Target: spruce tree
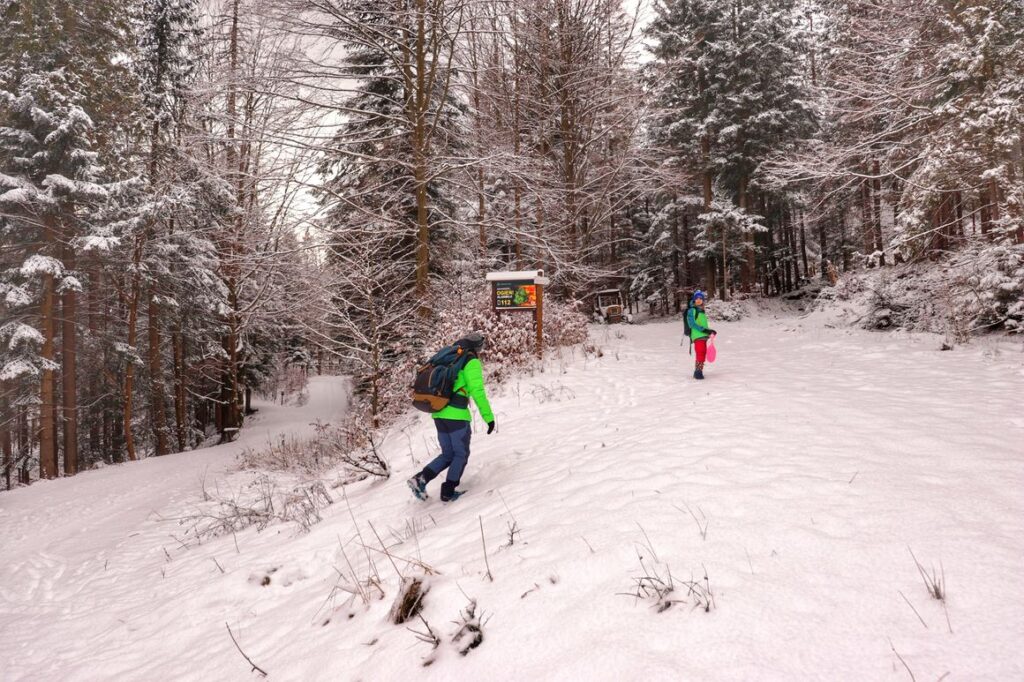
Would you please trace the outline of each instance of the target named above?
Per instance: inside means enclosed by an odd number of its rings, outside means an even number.
[[[754,233],[764,229],[751,200],[753,191],[767,192],[769,188],[757,186],[758,171],[766,158],[809,134],[815,119],[803,74],[801,37],[795,18],[794,0],[716,2],[712,0],[661,0],[655,5],[656,17],[648,30],[655,62],[649,67],[658,111],[651,128],[653,142],[667,165],[690,171],[700,181],[703,198],[700,253],[709,259],[707,287],[714,288],[715,283],[710,264],[717,257],[723,296],[731,284],[730,263],[742,262],[742,280],[746,289],[754,284]],[[734,216],[729,202],[750,217]]]

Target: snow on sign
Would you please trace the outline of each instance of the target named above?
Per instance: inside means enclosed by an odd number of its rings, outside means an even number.
[[[495,307],[500,310],[535,309],[537,305],[537,285],[527,279],[522,281],[502,281],[494,283],[495,295]]]

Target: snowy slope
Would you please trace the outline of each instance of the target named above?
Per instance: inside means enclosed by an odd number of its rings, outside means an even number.
[[[141,462],[0,495],[0,633],[0,675],[5,680],[247,679],[255,677],[227,634],[228,622],[244,651],[275,680],[618,680],[907,679],[990,680],[1024,679],[1024,590],[1019,577],[1024,548],[1024,353],[1011,341],[938,352],[938,338],[804,327],[807,320],[759,318],[720,324],[719,357],[704,383],[692,382],[677,323],[594,329],[603,357],[567,353],[548,360],[545,372],[509,382],[493,396],[499,430],[492,436],[475,433],[464,498],[446,507],[434,498],[425,504],[412,499],[403,481],[436,451],[429,419],[421,416],[392,432],[382,446],[396,472],[390,481],[355,483],[324,515],[307,535],[286,524],[245,531],[184,550],[171,539],[178,517],[201,495],[197,478],[209,463],[208,485],[239,486],[254,474],[226,471],[236,446]],[[447,641],[434,653],[409,630],[386,621],[398,580],[389,559],[360,545],[376,545],[375,528],[394,555],[421,561],[434,569],[423,615],[440,638],[449,639],[470,596],[484,613],[483,643],[462,658]],[[285,408],[264,408],[264,435],[331,415],[341,386],[321,379],[301,416]],[[662,613],[629,595],[640,572],[638,548],[647,566],[675,578],[677,603]],[[337,587],[351,586],[350,570],[366,578],[370,554],[388,595],[366,607]],[[907,548],[926,566],[945,571],[948,609],[930,597]],[[696,608],[682,583],[703,580],[705,567],[715,601],[710,613]],[[480,535],[482,521],[493,582],[488,581]],[[417,568],[399,559],[397,570],[415,576]],[[506,546],[513,521],[520,533]]]

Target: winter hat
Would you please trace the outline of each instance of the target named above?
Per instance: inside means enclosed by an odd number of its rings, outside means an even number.
[[[486,340],[483,334],[477,331],[469,332],[460,342],[460,345],[462,345],[474,352],[479,352],[483,350]]]
[[[697,298],[701,298],[703,302],[707,300],[706,294],[701,290],[697,289],[693,294],[690,300],[690,304],[693,305]]]

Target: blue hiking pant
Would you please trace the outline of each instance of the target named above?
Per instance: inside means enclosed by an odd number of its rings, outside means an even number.
[[[447,469],[446,481],[442,488],[442,498],[448,497],[458,485],[467,464],[470,451],[471,425],[469,421],[441,419],[434,419],[441,448],[441,454],[431,462],[422,470],[421,474],[428,482]]]

